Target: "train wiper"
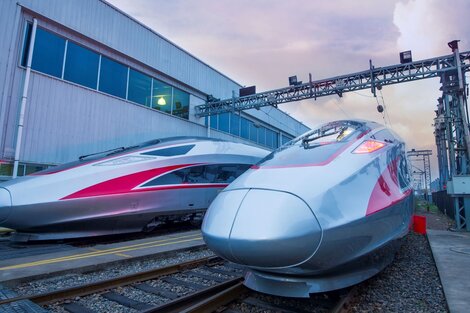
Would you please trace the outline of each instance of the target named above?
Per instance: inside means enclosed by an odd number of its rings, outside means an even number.
[[[113,149],[110,153],[107,154],[107,156],[118,153],[129,150],[140,147],[139,145],[135,145],[133,146],[125,147],[121,147],[117,149]]]
[[[309,149],[317,147],[322,145],[323,144],[317,143],[311,143],[311,142],[324,137],[330,136],[338,132],[334,132],[332,133],[325,133],[311,138],[305,137],[302,140],[302,145],[305,149]]]
[[[114,153],[126,150],[126,148],[124,147],[118,147],[120,148],[116,148],[100,152],[90,154],[86,155],[83,155],[79,157],[79,160],[82,160],[88,157],[96,155],[103,154],[109,152]]]

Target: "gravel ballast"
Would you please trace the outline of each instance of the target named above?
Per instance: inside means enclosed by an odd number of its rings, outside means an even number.
[[[21,295],[29,295],[50,292],[64,289],[122,276],[128,275],[133,273],[146,271],[200,258],[214,256],[213,252],[207,249],[195,251],[188,251],[180,252],[173,256],[168,256],[160,258],[148,259],[137,261],[129,261],[114,265],[106,269],[83,273],[74,273],[47,278],[24,283],[15,287],[14,291]]]
[[[403,240],[393,262],[380,273],[356,287],[357,293],[349,307],[348,312],[449,312],[430,247],[426,236],[410,232]],[[42,293],[63,289],[96,281],[129,274],[134,272],[148,270],[198,258],[214,255],[209,249],[187,252],[181,252],[176,255],[153,259],[117,264],[108,269],[81,274],[70,274],[38,280],[20,285],[15,288],[16,293],[23,295]],[[276,297],[255,293],[252,296],[273,304],[293,308],[301,312],[329,312],[329,294],[320,294],[312,295],[310,299],[297,299]],[[80,304],[98,312],[135,312],[132,309],[122,306],[99,295],[92,295],[75,299]],[[170,300],[161,296],[149,295],[133,287],[122,287],[117,292],[137,301],[155,305]],[[446,229],[449,224],[449,219],[439,213],[425,212],[429,227],[436,229]],[[181,296],[192,292],[191,288],[175,285],[159,280],[151,280],[147,284],[166,289]],[[202,278],[177,273],[176,278],[186,281],[209,286],[215,283]],[[275,312],[275,310],[262,310],[246,304],[238,302],[228,306],[233,308],[237,308],[244,312]],[[58,304],[45,307],[52,312],[65,312]],[[197,268],[195,272],[214,275],[227,278],[226,275],[211,273],[203,268]]]

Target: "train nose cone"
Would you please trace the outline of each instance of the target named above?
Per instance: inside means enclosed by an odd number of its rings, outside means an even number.
[[[306,203],[296,196],[285,192],[259,189],[224,191],[217,199],[223,195],[222,202],[211,205],[209,218],[215,217],[210,224],[208,219],[204,232],[207,245],[224,257],[235,262],[254,267],[272,268],[294,266],[308,259],[314,254],[320,243],[322,232],[316,218]],[[215,228],[219,229],[217,236],[213,236],[213,228],[211,224],[218,224]],[[221,204],[227,205],[217,210],[212,206]],[[217,211],[216,215],[211,211]],[[229,223],[230,217],[233,222]]]
[[[11,196],[8,190],[4,188],[0,187],[0,224],[5,221],[8,217],[10,215],[12,202],[11,201]]]
[[[238,209],[249,189],[245,189],[241,190],[234,190],[220,193],[211,204],[205,215],[202,226],[201,228],[204,240],[209,247],[219,255],[224,258],[236,262],[233,257],[230,251],[229,242],[230,234],[234,220],[236,216]]]

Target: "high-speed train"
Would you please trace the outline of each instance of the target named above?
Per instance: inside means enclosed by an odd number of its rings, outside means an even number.
[[[202,227],[203,238],[211,249],[224,258],[247,267],[245,283],[248,287],[261,292],[288,297],[308,297],[310,293],[323,292],[343,288],[360,282],[376,274],[392,261],[401,239],[408,231],[412,215],[413,201],[404,142],[390,130],[374,122],[355,120],[345,120],[327,123],[297,138],[270,154],[242,175],[219,194],[206,212]]]
[[[152,229],[161,222],[183,215],[187,219],[202,219],[202,215],[218,192],[251,166],[268,154],[266,150],[247,145],[220,140],[194,137],[174,137],[154,140],[130,147],[116,149],[80,157],[77,161],[48,169],[37,173],[0,184],[0,226],[17,230],[12,237],[12,241],[48,240],[144,231]]]

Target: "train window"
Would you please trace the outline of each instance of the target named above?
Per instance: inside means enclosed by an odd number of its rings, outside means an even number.
[[[143,187],[147,187],[164,185],[187,184],[199,184],[222,183],[229,183],[233,181],[251,166],[248,164],[214,164],[212,165],[194,166],[178,170],[156,178],[143,185]]]
[[[195,145],[193,144],[191,145],[179,146],[155,150],[143,153],[140,154],[143,155],[162,156],[167,157],[172,156],[183,155],[187,153],[192,149],[193,149]]]
[[[250,165],[242,164],[229,164],[225,165],[219,165],[217,171],[217,173],[215,177],[215,182],[218,183],[230,183],[233,181],[250,167]]]
[[[185,178],[185,183],[194,183],[198,184],[205,183],[211,183],[212,179],[206,175],[205,170],[206,166],[193,166],[195,167],[188,168],[187,174]]]
[[[173,171],[173,172],[163,175],[144,184],[142,187],[146,187],[162,185],[170,185],[181,184],[183,183],[188,171],[187,169],[183,169],[181,170]]]
[[[352,121],[341,121],[337,122],[329,123],[311,131],[286,145],[278,149],[257,163],[263,166],[285,166],[308,165],[319,165],[332,159],[336,153],[345,147],[352,139],[356,138],[362,132],[366,130],[363,123]],[[304,151],[299,153],[299,148]]]

